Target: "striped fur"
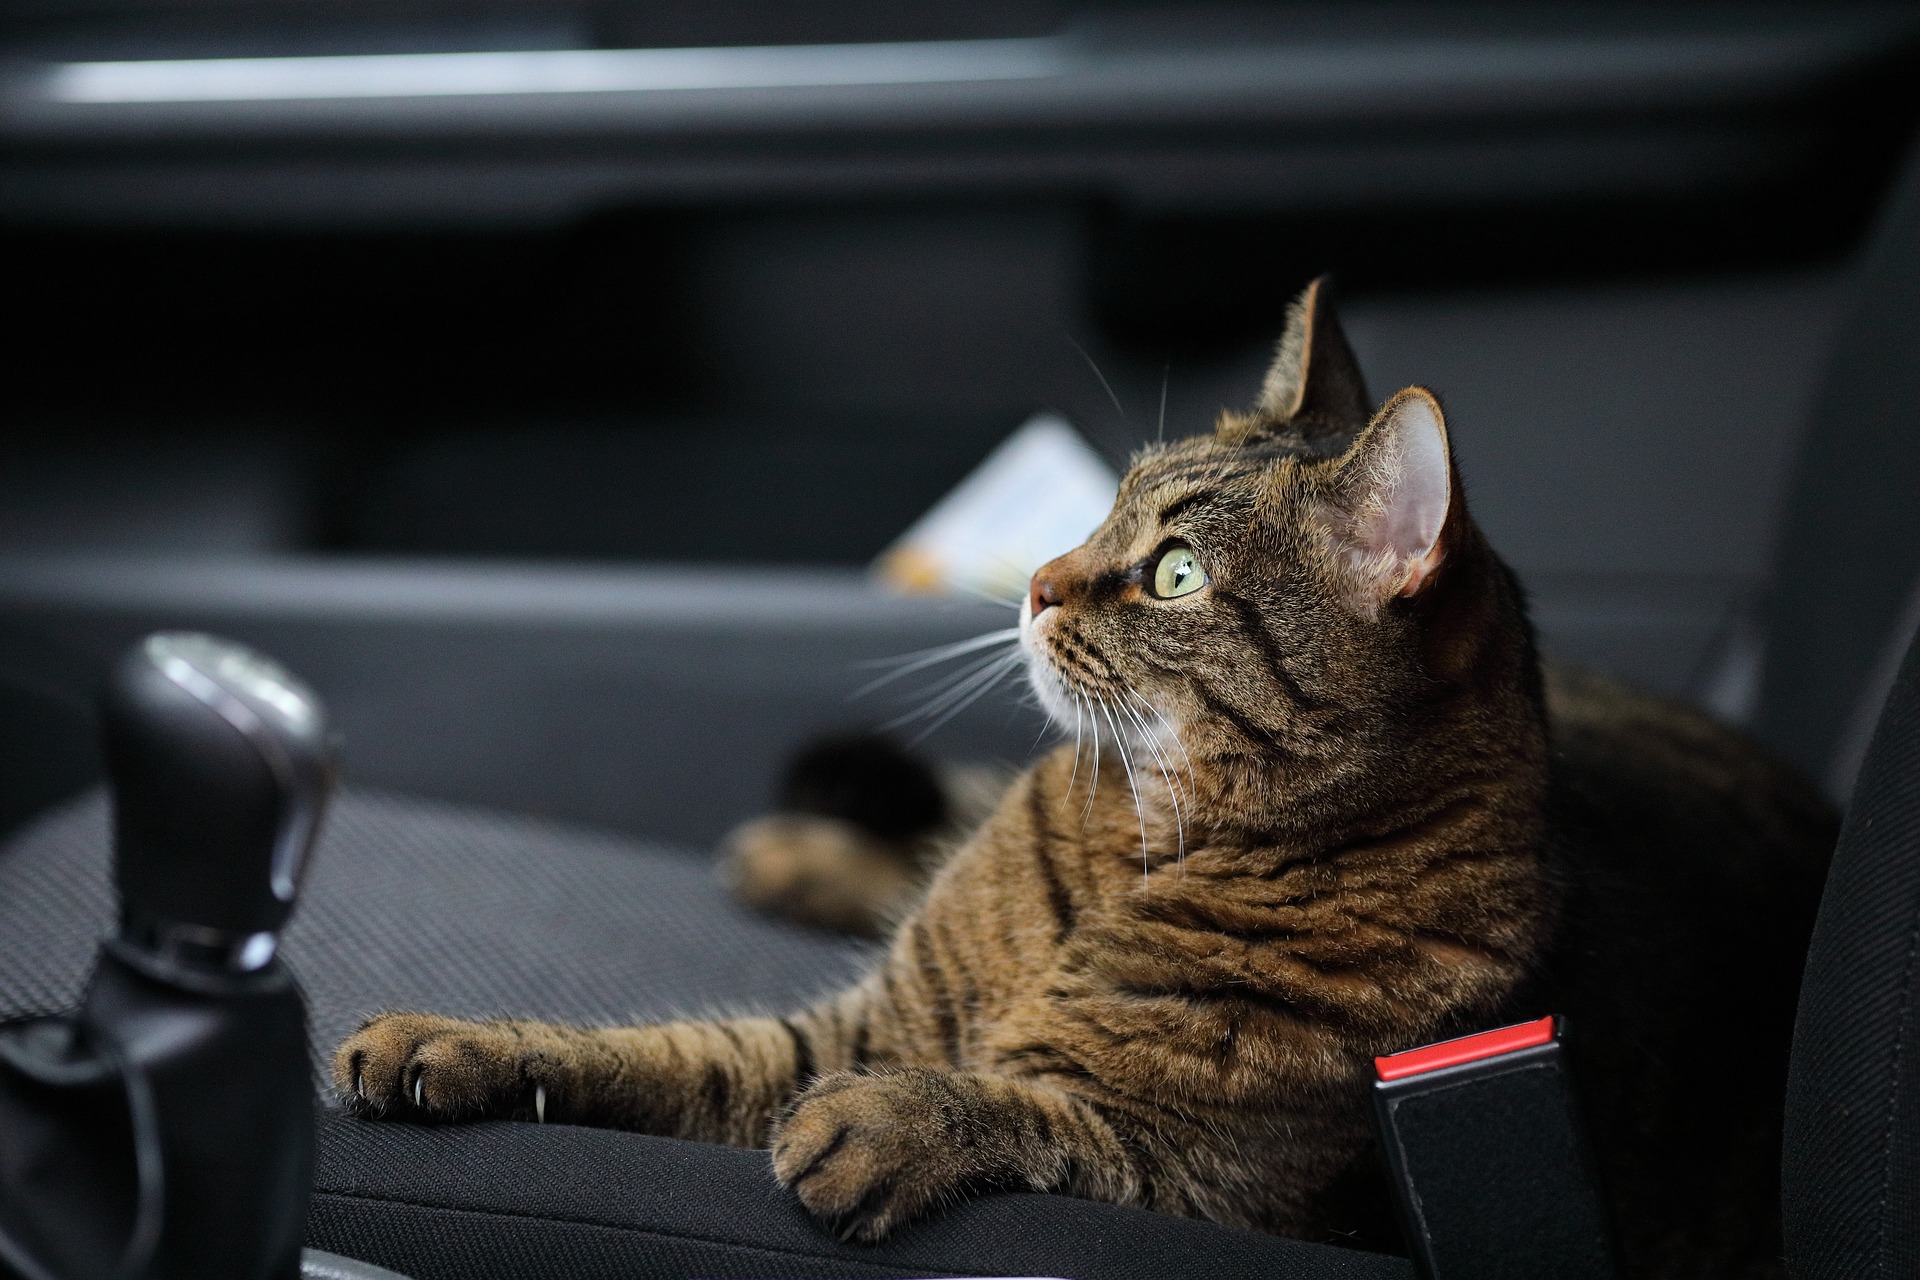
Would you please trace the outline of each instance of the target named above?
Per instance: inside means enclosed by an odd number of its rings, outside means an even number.
[[[794,1016],[595,1030],[393,1013],[374,1018],[338,1050],[336,1086],[363,1115],[398,1119],[537,1118],[770,1148],[777,1177],[826,1223],[864,1240],[958,1196],[1005,1187],[1060,1192],[1300,1236],[1387,1242],[1365,1096],[1372,1057],[1579,999],[1548,980],[1550,944],[1579,891],[1548,828],[1558,782],[1541,680],[1520,592],[1453,494],[1429,575],[1353,551],[1354,528],[1377,496],[1393,405],[1369,426],[1341,407],[1366,402],[1337,326],[1310,289],[1281,348],[1312,365],[1271,376],[1261,410],[1224,417],[1216,434],[1148,449],[1129,472],[1112,515],[1084,546],[1041,570],[1054,606],[1025,629],[1039,688],[1065,710],[1098,712],[1105,757],[1096,776],[1088,734],[1033,766],[938,873],[874,970],[854,987]],[[1677,783],[1683,797],[1762,789],[1725,809],[1714,839],[1815,865],[1827,818],[1798,784],[1721,729],[1585,684],[1560,731],[1602,742],[1624,715],[1648,741],[1689,733],[1745,765]],[[1171,537],[1199,551],[1211,584],[1182,600],[1151,599],[1141,576]],[[1752,1241],[1691,1255],[1692,1274],[1742,1274]],[[1593,848],[1642,836],[1600,815],[1581,836]]]

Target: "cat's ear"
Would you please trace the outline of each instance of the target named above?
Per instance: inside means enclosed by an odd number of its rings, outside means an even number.
[[[1277,425],[1290,425],[1309,435],[1358,430],[1368,421],[1372,406],[1360,368],[1329,300],[1327,279],[1323,276],[1309,283],[1290,305],[1286,327],[1255,406],[1261,417]]]
[[[1333,485],[1333,532],[1343,560],[1342,570],[1360,604],[1369,612],[1394,597],[1415,595],[1431,581],[1447,553],[1444,533],[1455,498],[1455,483],[1444,416],[1436,398],[1424,388],[1410,387],[1393,396],[1338,462]]]

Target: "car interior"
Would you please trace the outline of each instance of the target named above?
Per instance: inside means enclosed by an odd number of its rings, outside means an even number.
[[[0,453],[0,1016],[52,1016],[86,999],[126,888],[125,817],[174,729],[119,753],[127,651],[151,633],[211,633],[273,658],[324,705],[341,776],[284,940],[309,1029],[282,1044],[322,1082],[332,1045],[380,1007],[597,1022],[798,1003],[857,973],[871,945],[748,913],[712,874],[717,838],[767,806],[791,752],[823,734],[896,725],[916,705],[913,681],[867,693],[877,662],[1011,625],[1001,603],[887,588],[868,566],[1034,413],[1060,414],[1117,470],[1143,442],[1201,431],[1256,390],[1294,292],[1324,271],[1374,391],[1420,383],[1442,397],[1476,517],[1525,585],[1544,651],[1738,723],[1817,781],[1847,813],[1804,982],[1787,1113],[1786,1266],[1789,1276],[1903,1275],[1920,1264],[1920,1078],[1899,1065],[1916,1032],[1911,939],[1920,904],[1920,174],[1920,12],[1882,4],[1227,4],[1020,0],[783,6],[759,0],[9,0],[0,10],[0,320],[8,339]],[[309,1210],[291,1227],[314,1269],[369,1264],[414,1277],[908,1275],[1408,1277],[1435,1264],[1050,1195],[988,1195],[864,1246],[825,1233],[767,1174],[765,1154],[565,1125],[371,1126],[345,1116],[318,1082]],[[998,689],[925,735],[938,758],[1022,766],[1047,740],[1019,690]],[[1564,1274],[1517,1228],[1466,1276]],[[0,1228],[17,1232],[29,1197],[0,1127]],[[1482,1238],[1512,1220],[1482,1204]]]

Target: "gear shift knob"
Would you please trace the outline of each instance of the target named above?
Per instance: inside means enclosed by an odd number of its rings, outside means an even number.
[[[334,774],[322,709],[313,693],[276,663],[240,645],[197,633],[159,633],[134,646],[115,667],[103,701],[104,741],[114,797],[117,881],[122,903],[122,940],[184,964],[246,972],[266,966],[277,948],[277,933],[289,916]]]

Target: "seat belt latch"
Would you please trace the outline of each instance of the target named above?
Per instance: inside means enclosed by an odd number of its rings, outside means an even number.
[[[1410,1255],[1422,1280],[1617,1280],[1617,1266],[1598,1181],[1564,1059],[1559,1020],[1549,1017],[1375,1058],[1374,1100],[1380,1137]]]

